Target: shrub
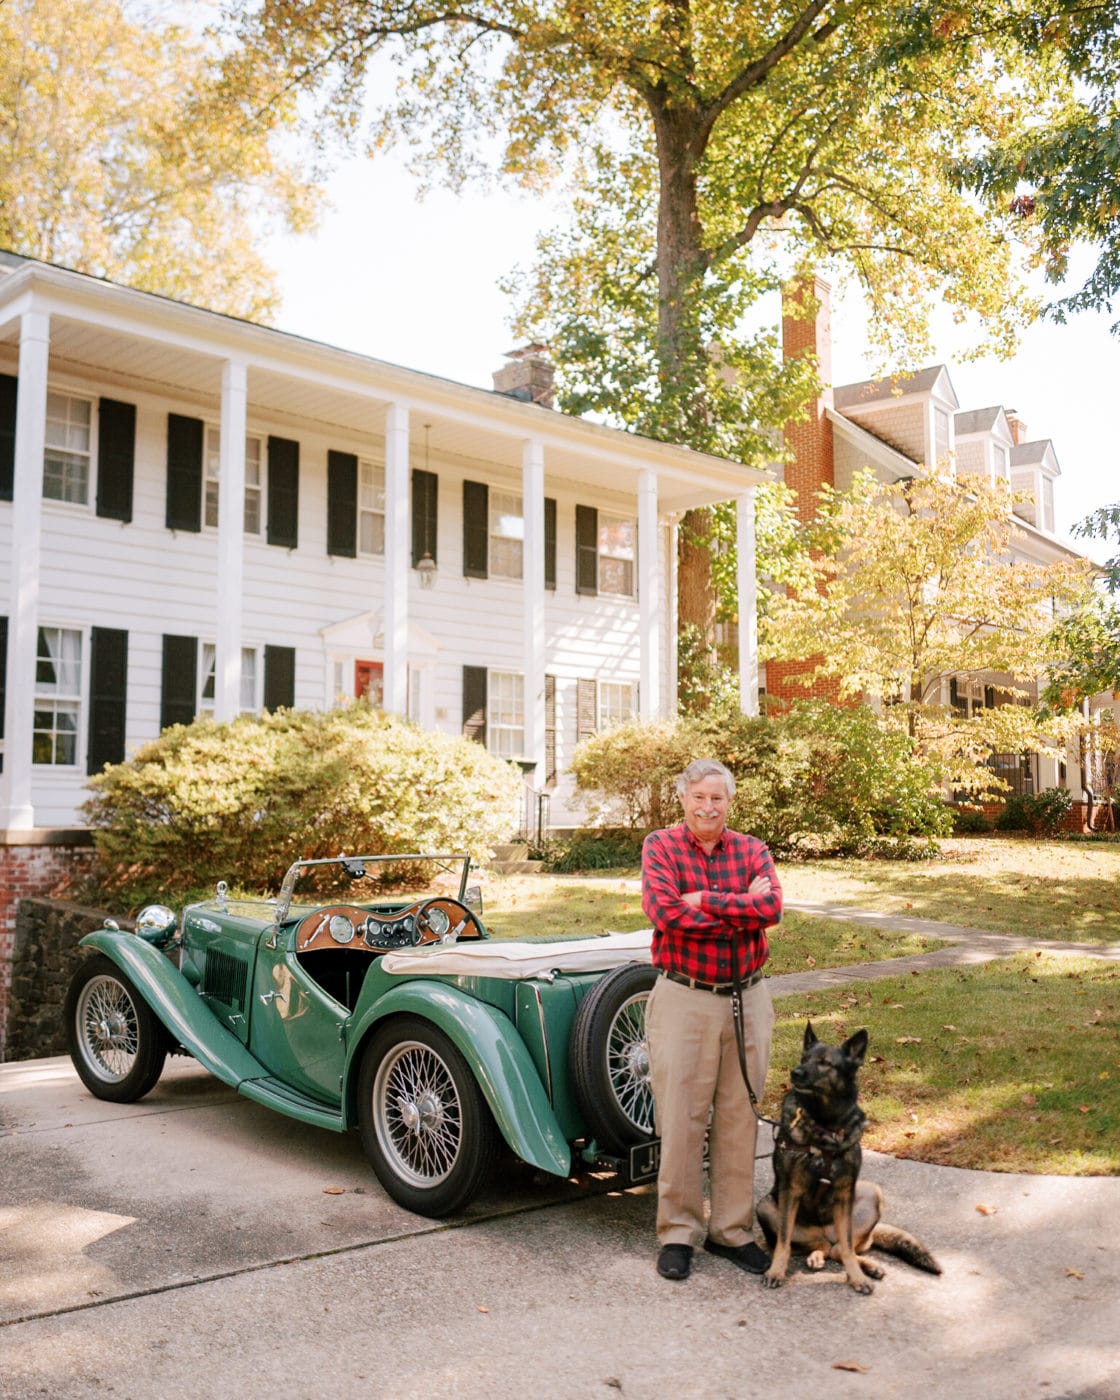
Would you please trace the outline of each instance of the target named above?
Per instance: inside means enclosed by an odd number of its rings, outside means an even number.
[[[542,853],[544,868],[552,873],[569,873],[637,865],[641,861],[642,833],[630,830],[605,828],[579,830],[570,838],[553,838]]]
[[[1071,796],[1067,790],[1058,788],[1048,788],[1035,795],[1013,795],[1007,798],[1004,808],[996,820],[997,829],[1004,831],[1026,831],[1033,834],[1054,835],[1060,830],[1063,822],[1071,807]]]
[[[961,806],[956,806],[951,809],[954,833],[962,835],[986,833],[991,831],[992,823],[981,809],[975,807]]]
[[[914,757],[911,740],[901,729],[887,725],[865,707],[842,708],[811,700],[773,717],[751,717],[724,711],[657,725],[627,724],[580,744],[573,766],[579,787],[622,802],[633,828],[643,830],[678,819],[674,781],[690,759],[706,755],[720,760],[736,775],[737,791],[729,819],[730,825],[756,833],[777,853],[855,853],[871,850],[909,855],[913,836],[933,837],[950,831],[951,817],[940,797],[933,773]]]
[[[91,780],[93,792],[84,809],[99,854],[98,877],[105,891],[148,899],[225,880],[248,892],[276,889],[285,869],[296,859],[330,857],[344,851],[378,854],[415,851],[467,851],[481,859],[515,827],[522,778],[516,766],[493,757],[476,742],[435,733],[359,704],[323,712],[283,710],[221,724],[206,719],[171,727],[132,757]]]

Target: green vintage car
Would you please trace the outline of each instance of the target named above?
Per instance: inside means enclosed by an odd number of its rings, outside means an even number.
[[[81,940],[95,954],[78,966],[64,1003],[68,1044],[77,1073],[94,1096],[117,1102],[137,1101],[157,1083],[168,1052],[187,1053],[240,1094],[306,1123],[342,1132],[356,1127],[375,1173],[390,1196],[415,1213],[441,1217],[463,1208],[488,1177],[502,1141],[522,1160],[562,1179],[586,1170],[616,1172],[627,1184],[653,1178],[657,1168],[644,1024],[646,999],[655,975],[649,961],[650,932],[536,942],[492,941],[484,927],[480,891],[469,885],[470,857],[457,855],[370,856],[298,861],[286,872],[277,900],[234,900],[220,883],[215,898],[175,912],[157,904],[142,910],[133,933],[111,922]],[[299,879],[327,889],[333,876],[344,897],[294,902]]]

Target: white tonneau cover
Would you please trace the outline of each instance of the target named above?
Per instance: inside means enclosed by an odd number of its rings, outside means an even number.
[[[380,965],[385,972],[406,975],[480,976],[522,980],[553,972],[585,972],[606,971],[629,962],[650,963],[652,930],[648,928],[630,933],[613,932],[592,938],[546,943],[488,940],[389,952],[383,955]]]

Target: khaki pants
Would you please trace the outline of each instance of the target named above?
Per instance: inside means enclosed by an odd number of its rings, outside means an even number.
[[[753,1189],[757,1123],[742,1076],[737,1053],[731,997],[697,990],[659,976],[647,1002],[646,1018],[657,1131],[661,1138],[657,1225],[658,1244],[697,1245],[706,1234],[715,1242],[738,1247],[753,1238]],[[743,1018],[747,1066],[755,1096],[761,1099],[769,1060],[774,1015],[768,983],[763,979],[743,994]],[[704,1224],[703,1148],[710,1117],[710,1220]]]

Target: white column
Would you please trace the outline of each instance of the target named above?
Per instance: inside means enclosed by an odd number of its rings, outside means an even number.
[[[35,827],[32,794],[32,747],[38,623],[45,426],[49,354],[49,315],[32,309],[21,316],[14,454],[14,483],[12,513],[12,597],[9,621],[5,723],[4,763],[0,791],[0,828],[23,831]]]
[[[757,621],[757,578],[756,569],[754,488],[737,498],[737,577],[740,710],[747,715],[757,715],[759,711],[759,688]]]
[[[640,645],[639,716],[645,722],[661,715],[660,686],[661,645],[664,622],[659,560],[660,534],[658,526],[658,486],[656,473],[645,469],[639,477],[638,496],[638,570]]]
[[[524,526],[523,559],[524,643],[524,683],[525,719],[524,757],[536,764],[534,786],[541,787],[546,776],[545,769],[545,592],[544,569],[545,538],[544,525],[544,461],[543,444],[530,439],[524,443],[522,454],[522,503]]]
[[[407,713],[408,649],[408,594],[411,540],[409,486],[409,416],[406,408],[394,402],[387,410],[385,445],[385,585],[383,635],[383,706],[387,712],[403,715]]]
[[[219,723],[232,720],[240,710],[242,631],[242,592],[244,545],[245,452],[247,405],[247,371],[244,363],[230,360],[222,366],[219,474],[217,612],[214,714]]]

